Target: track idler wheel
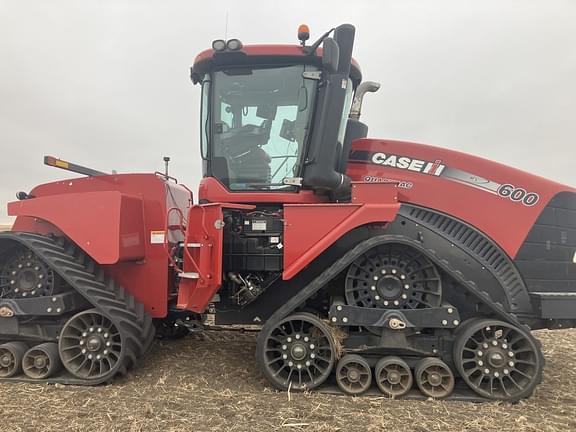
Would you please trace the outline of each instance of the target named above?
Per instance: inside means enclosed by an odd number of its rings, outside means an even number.
[[[0,378],[9,378],[21,372],[22,360],[26,352],[29,348],[28,345],[22,342],[11,342],[0,345]]]
[[[77,314],[70,318],[63,327],[60,335],[59,348],[60,356],[65,367],[74,377],[88,380],[107,378],[113,378],[123,363],[124,357],[123,341],[120,332],[110,320],[94,308]]]
[[[378,387],[382,393],[392,398],[395,398],[403,396],[409,392],[413,384],[413,377],[410,368],[406,362],[398,357],[390,356],[379,360],[375,367],[375,379]]]
[[[345,355],[338,363],[336,370],[336,379],[338,386],[344,393],[352,395],[359,395],[369,389],[372,381],[372,373],[369,364],[361,356],[352,354]]]
[[[336,357],[334,339],[330,327],[319,318],[309,313],[297,313],[281,320],[273,326],[259,335],[256,351],[257,360],[264,375],[275,387],[285,390],[289,389],[296,390],[313,389],[324,383],[332,371]]]
[[[26,376],[33,379],[45,379],[51,377],[56,372],[61,369],[62,363],[61,363],[58,351],[58,346],[56,343],[48,342],[30,348],[24,355],[22,361],[22,368]]]
[[[539,346],[535,338],[528,332],[511,324],[501,321],[486,319],[479,319],[468,322],[459,332],[454,347],[454,362],[457,370],[469,387],[481,396],[497,400],[515,401],[529,396],[541,379],[544,360]]]
[[[429,357],[423,359],[416,365],[414,374],[416,382],[421,392],[426,396],[438,399],[444,398],[450,395],[454,388],[455,381],[453,373],[447,365],[440,358]]]

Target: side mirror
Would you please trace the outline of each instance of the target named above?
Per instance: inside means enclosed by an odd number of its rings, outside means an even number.
[[[326,38],[323,42],[322,65],[326,69],[328,73],[333,74],[338,71],[339,59],[339,47],[337,42],[332,38]]]

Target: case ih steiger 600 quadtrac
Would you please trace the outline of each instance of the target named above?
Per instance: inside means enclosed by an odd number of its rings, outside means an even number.
[[[85,384],[105,383],[134,366],[150,346],[155,334],[177,336],[211,325],[261,325],[256,348],[256,363],[273,386],[282,389],[311,389],[334,382],[347,394],[360,394],[373,385],[389,397],[400,397],[417,388],[427,397],[441,398],[473,391],[479,397],[512,401],[529,396],[541,380],[544,361],[540,344],[530,329],[576,327],[576,189],[483,159],[433,146],[367,138],[367,126],[359,120],[363,94],[379,89],[377,83],[362,82],[360,68],[352,58],[354,26],[340,25],[309,46],[307,27],[299,28],[300,45],[242,45],[238,39],[219,40],[196,58],[190,76],[202,89],[201,134],[203,177],[195,204],[191,191],[166,174],[107,174],[48,157],[46,163],[83,174],[80,178],[40,185],[8,205],[9,215],[17,216],[12,231],[0,234],[0,377],[4,380]]]

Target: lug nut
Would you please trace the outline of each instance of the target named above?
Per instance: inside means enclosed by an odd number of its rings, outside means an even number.
[[[285,350],[287,349],[287,345],[283,344],[285,345],[282,345],[282,349]]]
[[[299,363],[297,366],[297,370],[298,368],[300,370],[302,367],[301,363],[300,365]]]
[[[17,272],[16,271],[12,271],[11,273],[12,275],[16,275]]]
[[[38,276],[39,279],[43,279],[44,277],[45,276],[41,274],[39,275]]]
[[[509,351],[508,354],[509,357],[513,357],[514,356],[514,352],[513,351]]]
[[[57,302],[57,297],[52,297],[52,302]]]
[[[374,291],[376,291],[376,286],[371,286],[371,290]]]
[[[26,291],[25,293],[24,291],[22,294],[22,297],[26,297],[27,295]]]
[[[493,339],[492,344],[493,346],[497,346],[498,345],[498,341],[494,340]]]
[[[405,278],[406,280],[406,276],[403,274],[401,274],[400,277],[400,279],[404,280]]]
[[[374,298],[376,299],[374,300],[378,300],[376,301],[380,300],[380,296],[378,295],[377,294]]]
[[[446,320],[442,320],[442,325],[447,325],[448,323],[448,321]]]
[[[290,337],[288,337],[287,340],[288,343],[291,343],[292,342],[292,338]]]
[[[332,317],[331,320],[333,322],[337,322],[337,318],[336,317]]]
[[[284,360],[288,358],[287,354],[283,354],[282,357]]]
[[[111,345],[111,342],[108,341],[108,343],[107,341],[105,345],[108,347],[112,346]]]
[[[477,355],[481,357],[482,355],[483,357],[483,353],[480,349],[478,352],[477,350]]]
[[[487,349],[489,347],[488,343],[483,343],[483,345],[482,345],[484,349]]]
[[[491,373],[490,372],[490,371],[487,367],[485,370],[484,368],[484,373],[487,374]]]
[[[289,361],[288,364],[289,367],[291,367],[295,364],[291,361]]]
[[[309,341],[309,337],[307,335],[305,338],[304,336],[304,341],[307,342]]]
[[[89,330],[90,333],[94,332],[94,328],[92,327],[90,327]]]
[[[483,366],[483,362],[484,361],[480,360],[477,362],[478,366]]]
[[[306,361],[305,364],[308,368],[311,364],[311,362],[310,361]]]
[[[108,333],[104,333],[103,336],[104,338],[108,338],[109,334]]]
[[[511,367],[514,367],[515,363],[512,361],[511,361],[507,364]]]
[[[398,306],[399,305],[399,301],[397,300],[396,300],[392,303],[394,303],[394,305]]]
[[[374,276],[373,278],[376,282],[378,280],[378,276]]]
[[[83,349],[81,350],[82,354],[86,354],[87,350],[85,349]]]
[[[341,311],[343,309],[341,305],[338,305],[336,309],[339,311]]]
[[[52,312],[52,308],[50,307],[48,307],[46,311],[48,312],[46,313],[51,313]]]
[[[391,273],[392,272],[394,274],[398,273],[397,272],[397,270],[396,269],[392,269]]]
[[[314,344],[310,344],[309,347],[312,351],[315,347],[315,345]]]
[[[313,353],[311,353],[310,356],[311,359],[313,359],[317,356]]]
[[[296,334],[295,337],[295,339],[298,339],[296,340],[300,339],[301,335],[300,337],[300,334]]]
[[[388,272],[384,269],[382,269],[381,272],[382,274],[386,274]]]
[[[495,371],[497,372],[494,372],[494,377],[498,378],[499,376],[499,372]]]
[[[40,270],[39,266],[35,266],[34,269],[36,271]]]
[[[103,355],[107,355],[108,354],[108,350],[106,349],[103,350]]]
[[[447,311],[450,315],[451,314],[453,313],[453,308],[448,308]]]
[[[348,318],[347,317],[343,317],[342,320],[342,322],[347,323],[348,322]]]
[[[505,349],[509,348],[508,347],[508,346],[505,342],[503,345],[502,343],[502,348]]]
[[[509,374],[509,370],[508,369],[504,369],[503,372],[505,375]]]
[[[406,294],[402,294],[401,297],[403,299],[407,299],[407,295]]]
[[[387,305],[388,307],[389,303],[388,301],[384,301],[383,303],[386,307]]]
[[[84,345],[85,342],[82,340],[80,340],[79,343],[79,345],[82,345],[80,346]]]
[[[101,359],[101,355],[99,353],[96,357],[96,360],[100,360]]]
[[[453,324],[454,326],[458,326],[459,325],[459,321],[457,320],[453,320]]]
[[[82,335],[82,337],[87,337],[88,335],[88,333],[87,332],[83,332]]]
[[[57,313],[61,313],[62,311],[62,309],[61,308],[57,308],[56,311]]]
[[[101,333],[102,332],[102,328],[98,328],[97,331],[99,333]]]
[[[408,290],[410,288],[409,284],[405,284],[404,287],[404,289]]]

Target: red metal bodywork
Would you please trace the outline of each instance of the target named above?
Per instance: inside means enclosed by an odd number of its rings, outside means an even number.
[[[576,191],[576,189],[488,160],[459,152],[427,145],[388,140],[363,139],[353,142],[352,159],[349,163],[347,173],[353,180],[373,182],[395,180],[405,182],[404,187],[397,189],[399,202],[411,203],[440,211],[464,221],[480,230],[501,246],[510,257],[514,257],[537,218],[552,197],[562,191]],[[378,162],[383,162],[391,155],[412,158],[445,166],[440,176],[426,174],[408,169],[377,164],[369,160],[363,161],[355,160],[354,154],[360,152],[385,154],[387,158],[377,157]],[[509,184],[539,196],[538,202],[532,205],[526,205],[487,189],[494,184]],[[445,176],[454,171],[467,174],[461,178],[457,175]]]
[[[105,270],[140,301],[154,318],[166,316],[169,292],[168,285],[168,260],[163,244],[155,239],[159,233],[163,235],[167,210],[172,207],[179,207],[186,213],[192,197],[186,189],[153,174],[124,174],[81,178],[39,185],[29,193],[35,198],[9,203],[9,215],[17,216],[12,231],[64,234],[77,244],[96,261],[104,266]]]

